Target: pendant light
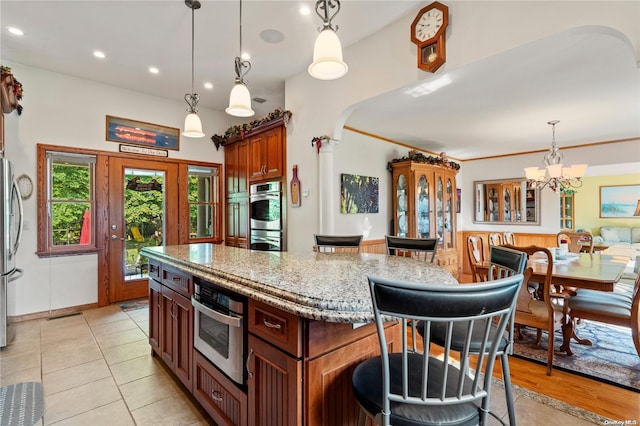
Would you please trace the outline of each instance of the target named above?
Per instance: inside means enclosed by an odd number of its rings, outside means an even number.
[[[202,126],[201,121],[197,113],[196,107],[200,97],[194,92],[194,16],[195,10],[200,8],[202,4],[197,0],[185,0],[185,4],[192,10],[192,35],[191,40],[192,44],[191,59],[191,93],[187,93],[184,98],[188,106],[188,114],[185,119],[183,136],[195,138],[204,137],[205,135],[202,130]]]
[[[242,0],[240,0],[239,41],[240,49],[239,54],[235,59],[235,74],[236,72],[235,84],[230,94],[229,101],[229,105],[225,111],[230,115],[240,117],[249,117],[255,114],[251,107],[251,99],[249,91],[244,80],[244,76],[248,73],[251,68],[251,65],[249,61],[241,61],[242,49]]]
[[[313,59],[313,63],[308,67],[308,71],[311,76],[317,79],[324,80],[332,80],[340,78],[346,74],[348,70],[348,66],[343,60],[341,44],[336,32],[339,26],[333,26],[331,21],[340,11],[340,0],[317,0],[315,7],[316,13],[323,21],[323,26],[319,28],[320,33],[315,41]],[[337,9],[331,15],[329,9]]]

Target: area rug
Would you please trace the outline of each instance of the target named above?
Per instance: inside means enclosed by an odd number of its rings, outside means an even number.
[[[120,308],[125,312],[141,309],[147,308],[148,306],[148,298],[144,298],[146,299],[142,299],[127,301],[119,304]]]
[[[42,383],[37,382],[22,382],[0,388],[0,426],[30,426],[39,423],[44,413],[44,400]]]
[[[591,378],[640,393],[640,358],[637,353],[631,337],[630,329],[585,320],[577,326],[576,333],[582,338],[586,338],[592,341],[592,346],[581,345],[571,340],[572,357],[563,352],[555,352],[553,362],[554,368]],[[543,333],[541,348],[537,349],[532,347],[536,333],[535,329],[523,330],[524,339],[516,341],[514,347],[514,356],[546,365],[547,333]],[[558,349],[562,343],[562,332],[556,332],[554,337],[555,341],[554,347]]]

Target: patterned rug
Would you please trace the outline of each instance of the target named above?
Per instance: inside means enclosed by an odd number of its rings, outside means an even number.
[[[128,301],[120,303],[119,305],[122,310],[126,312],[129,311],[146,308],[148,307],[148,298],[144,298],[146,299],[141,299]]]
[[[572,339],[571,346],[574,356],[569,356],[565,353],[555,352],[553,361],[554,367],[562,370],[591,378],[640,393],[640,358],[637,353],[631,336],[630,329],[585,320],[578,326],[576,331],[579,337],[592,340],[593,346],[580,345]],[[514,357],[535,361],[546,365],[547,334],[543,333],[541,348],[537,350],[531,346],[536,334],[534,329],[527,329],[522,331],[525,336],[524,340],[516,340],[514,348]],[[562,342],[562,332],[555,332],[555,348],[558,349]]]

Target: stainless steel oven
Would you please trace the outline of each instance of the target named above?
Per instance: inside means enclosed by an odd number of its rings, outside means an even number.
[[[282,207],[282,198],[281,185],[279,181],[271,182],[257,184],[250,185],[250,229],[282,231],[281,211]]]
[[[245,360],[245,335],[247,304],[246,299],[241,296],[232,296],[215,284],[202,280],[195,282],[192,304],[194,308],[194,347],[232,380],[241,385],[245,384],[244,364]]]
[[[271,251],[282,251],[282,232],[280,231],[256,230],[252,229],[250,235],[250,249],[254,250]]]

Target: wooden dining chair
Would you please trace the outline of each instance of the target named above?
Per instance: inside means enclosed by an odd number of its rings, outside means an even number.
[[[317,252],[332,253],[360,253],[361,244],[363,237],[362,235],[322,235],[314,234],[314,239],[315,243],[314,248]]]
[[[477,266],[483,264],[485,260],[484,245],[483,239],[480,235],[472,236],[467,236],[467,254],[472,274],[472,278],[473,282],[479,282],[486,281],[487,276],[478,272]]]
[[[595,321],[630,328],[634,344],[637,352],[640,357],[640,275],[637,275],[632,294],[624,294],[620,292],[607,292],[585,289],[578,289],[575,296],[569,297],[568,302],[569,312],[571,319],[569,323],[572,338],[581,343],[588,344],[592,343],[578,337],[575,332],[575,328],[577,319]]]
[[[587,232],[576,232],[569,230],[563,230],[557,233],[557,243],[559,247],[562,240],[566,240],[568,245],[568,251],[571,253],[578,253],[582,251],[589,253],[593,253],[593,243],[594,243],[592,234]]]
[[[515,238],[515,234],[512,232],[503,232],[503,244],[508,245],[516,245]]]
[[[437,238],[430,238],[426,239],[416,238],[410,238],[391,236],[387,235],[385,238],[386,246],[388,255],[392,255],[416,258],[430,263],[434,263],[437,250],[438,241]]]
[[[489,246],[499,246],[503,245],[503,239],[502,234],[498,233],[490,233],[488,237]]]
[[[542,282],[533,283],[531,279],[533,271],[531,264],[524,270],[524,281],[517,299],[514,315],[514,321],[518,329],[517,335],[522,339],[521,326],[529,326],[537,329],[536,338],[533,347],[539,349],[543,330],[547,332],[548,336],[547,353],[547,375],[552,375],[555,330],[558,325],[562,328],[565,339],[559,351],[566,351],[568,355],[572,355],[568,342],[568,306],[566,302],[567,295],[562,299],[556,296],[552,281],[553,259],[551,253],[547,248],[535,246],[522,247],[512,246],[504,246],[526,253],[530,262],[541,261],[545,266],[545,274]],[[533,254],[539,254],[536,258],[532,259]]]

